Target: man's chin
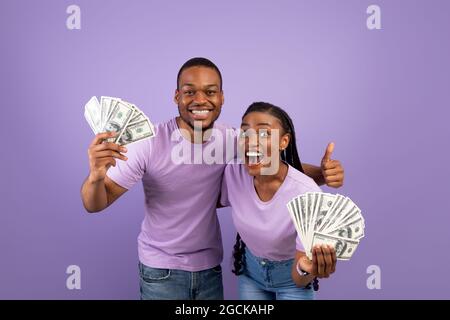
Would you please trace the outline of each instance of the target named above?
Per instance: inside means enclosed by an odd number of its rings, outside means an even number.
[[[193,129],[200,129],[203,131],[204,131],[213,127],[214,123],[214,122],[212,119],[198,120],[191,119],[190,124]]]

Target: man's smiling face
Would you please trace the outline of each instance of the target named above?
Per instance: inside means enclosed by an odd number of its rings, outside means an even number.
[[[179,113],[183,123],[193,129],[195,123],[201,123],[201,128],[205,130],[212,127],[215,120],[219,117],[224,100],[223,92],[221,86],[221,82],[218,72],[212,68],[200,66],[194,66],[183,70],[179,78],[178,88],[175,92],[175,101],[178,105]]]

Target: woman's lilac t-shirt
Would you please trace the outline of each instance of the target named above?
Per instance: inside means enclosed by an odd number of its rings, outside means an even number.
[[[320,192],[321,190],[313,180],[289,165],[287,176],[271,200],[265,202],[261,200],[256,192],[253,181],[253,177],[249,175],[243,164],[230,164],[226,167],[222,184],[221,205],[232,207],[232,218],[237,231],[246,245],[254,255],[274,261],[280,261],[294,258],[295,250],[304,251],[287,208],[287,204],[292,198],[307,192]]]

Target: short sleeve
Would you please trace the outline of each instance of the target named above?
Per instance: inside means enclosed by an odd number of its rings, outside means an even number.
[[[314,189],[310,191],[312,192],[323,192],[323,191],[320,187],[320,186],[315,183],[314,182],[314,187],[311,189]]]
[[[126,146],[127,152],[123,154],[129,159],[125,161],[116,159],[116,166],[109,169],[107,173],[107,176],[123,188],[130,189],[139,181],[140,181],[147,170],[148,163],[151,153],[151,148],[148,140],[144,140]]]
[[[228,195],[227,176],[229,176],[229,168],[227,168],[231,165],[227,165],[227,166],[225,169],[222,179],[221,189],[220,200],[220,204],[225,207],[231,206],[230,205]]]

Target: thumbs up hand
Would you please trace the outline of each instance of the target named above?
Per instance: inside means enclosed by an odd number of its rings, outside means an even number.
[[[344,177],[344,170],[342,165],[340,161],[331,159],[334,148],[334,142],[330,142],[327,147],[324,155],[321,162],[321,168],[323,177],[325,182],[327,186],[335,188],[339,188],[343,185]]]

